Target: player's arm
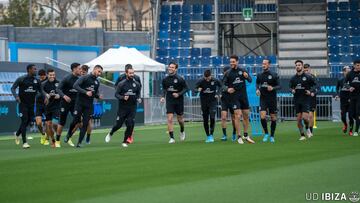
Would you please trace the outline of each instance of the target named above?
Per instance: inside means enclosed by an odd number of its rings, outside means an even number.
[[[137,81],[139,83],[140,87],[141,90],[142,86],[141,80],[139,76],[135,74],[134,78],[136,82]]]
[[[17,78],[15,82],[13,84],[11,88],[11,90],[12,94],[17,101],[20,102],[20,100],[19,96],[16,92],[16,90],[19,86],[23,79],[23,77],[18,77],[20,78]]]
[[[162,81],[162,86],[163,92],[162,93],[162,97],[165,98],[167,91],[167,82],[165,77]]]
[[[124,86],[124,81],[123,81],[119,83],[118,84],[116,88],[115,95],[116,98],[120,100],[124,100],[124,96],[125,97],[122,93],[122,90]]]
[[[295,89],[296,83],[295,85],[294,77],[292,77],[289,83],[290,92],[294,94],[295,93]]]
[[[281,88],[280,83],[280,79],[278,75],[276,74],[274,75],[275,79],[275,80],[273,88],[275,90],[280,90]]]
[[[222,90],[222,82],[220,80],[216,79],[216,83],[217,87],[216,91],[216,95],[220,97]]]
[[[87,76],[83,76],[81,77],[74,83],[73,88],[77,90],[79,93],[83,94],[87,94],[88,91],[80,87],[80,85],[82,85],[87,78]]]
[[[247,74],[247,77],[244,76],[246,80],[250,83],[252,82],[252,78],[250,72],[249,74],[246,70],[243,72]]]
[[[184,78],[180,77],[179,78],[182,84],[183,89],[181,89],[183,90],[178,93],[180,95],[186,94],[185,93],[189,90],[186,82]]]
[[[99,85],[98,85],[96,89],[95,87],[95,93],[94,97],[97,99],[100,99],[99,89],[100,87],[100,80],[99,82],[96,78],[96,82],[97,81]]]
[[[201,84],[203,80],[202,78],[198,80],[195,85],[195,91],[194,92],[196,93],[201,92],[202,89],[199,88],[201,88]]]

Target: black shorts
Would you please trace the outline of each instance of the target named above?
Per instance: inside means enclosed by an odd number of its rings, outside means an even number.
[[[135,106],[123,107],[119,108],[118,111],[117,116],[117,120],[130,120],[134,121],[136,114],[136,107],[137,109],[136,104]]]
[[[249,103],[248,99],[247,94],[241,94],[239,97],[238,101],[240,106],[240,109],[243,110],[248,110],[249,108]]]
[[[311,110],[310,109],[309,101],[294,101],[294,103],[296,114],[301,113],[307,113]]]
[[[271,114],[276,114],[277,112],[277,101],[275,97],[275,99],[273,98],[260,98],[260,109],[258,110],[263,111],[267,111]]]
[[[173,114],[175,113],[180,116],[184,114],[184,101],[182,100],[174,102],[168,102],[167,100],[166,105],[166,113],[169,114]]]
[[[36,103],[35,112],[35,116],[38,117],[42,117],[45,112],[45,105],[43,104]]]
[[[52,109],[50,110],[46,110],[45,113],[45,121],[52,121],[54,119],[59,120],[59,114],[60,116],[59,109]]]
[[[358,119],[360,116],[360,99],[359,97],[357,98],[351,98],[350,103],[350,107],[349,112],[352,116],[354,119]]]
[[[25,122],[30,122],[34,117],[34,107],[35,109],[34,105],[29,105],[21,103],[19,103],[19,117]]]
[[[317,101],[316,96],[312,97],[310,97],[310,112],[315,112],[316,111]]]
[[[240,108],[240,104],[238,100],[237,99],[233,99],[230,97],[225,97],[227,98],[222,97],[221,102],[222,100],[221,105],[221,111],[230,111],[231,115],[232,113],[233,115],[235,110],[239,110]]]
[[[60,114],[59,123],[62,127],[63,126],[67,123],[66,122],[68,114],[69,113],[71,113],[73,117],[74,115],[75,102],[73,102],[67,103],[66,101],[62,100],[60,104]]]
[[[350,111],[350,99],[341,99],[340,97],[340,106],[341,112],[345,113]]]
[[[201,101],[201,107],[202,113],[206,115],[210,114],[211,115],[215,115],[217,110],[217,102],[215,101]]]

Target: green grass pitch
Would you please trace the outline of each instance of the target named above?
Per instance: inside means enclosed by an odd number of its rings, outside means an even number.
[[[179,142],[178,127],[175,132],[177,142],[173,145],[169,145],[165,126],[135,127],[135,143],[126,148],[122,148],[123,129],[116,133],[109,144],[103,142],[108,130],[98,130],[93,133],[91,145],[86,145],[81,149],[72,148],[62,143],[62,148],[54,149],[39,144],[39,137],[29,141],[31,149],[25,150],[15,145],[14,140],[1,137],[0,144],[0,203],[33,202],[39,203],[60,202],[82,202],[86,203],[97,202],[107,203],[112,202],[137,202],[172,203],[205,202],[209,203],[238,202],[306,202],[305,193],[338,192],[349,193],[355,191],[360,192],[360,137],[345,136],[341,131],[341,123],[319,122],[314,137],[304,142],[298,141],[299,135],[294,122],[278,123],[276,144],[262,143],[261,137],[255,137],[256,144],[239,145],[230,141],[224,142],[219,141],[221,134],[220,124],[216,126],[215,143],[204,144],[204,133],[201,123],[187,123],[186,128],[187,138],[186,142]],[[228,135],[233,130],[228,129]]]

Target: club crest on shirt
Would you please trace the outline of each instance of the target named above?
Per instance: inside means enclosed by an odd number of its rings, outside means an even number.
[[[174,79],[174,83],[177,83],[179,81],[176,79]]]
[[[308,79],[305,77],[303,77],[302,80],[305,81]]]
[[[37,84],[37,80],[35,78],[33,82],[33,83]]]
[[[136,87],[136,84],[134,83],[131,84],[133,85],[131,86]]]
[[[75,109],[74,114],[75,115],[79,114],[78,113]]]
[[[241,75],[244,73],[241,71],[239,71],[238,74]]]
[[[21,113],[19,113],[19,117],[23,117],[23,114]]]
[[[64,112],[66,110],[63,108],[61,108],[61,112]]]
[[[98,85],[98,81],[95,81],[95,84]]]
[[[272,79],[272,75],[269,75],[268,78],[270,81]]]
[[[214,85],[214,81],[212,81],[211,83],[212,87]]]
[[[59,83],[55,83],[55,87],[58,87]]]

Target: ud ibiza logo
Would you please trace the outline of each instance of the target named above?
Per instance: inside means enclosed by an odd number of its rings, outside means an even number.
[[[270,76],[269,74],[268,79],[271,80],[272,78],[271,74]]]
[[[305,77],[303,77],[302,80],[305,81],[308,79]]]
[[[352,202],[354,203],[359,201],[360,199],[359,193],[357,192],[352,192],[348,195],[348,199]]]
[[[176,79],[174,79],[174,83],[177,83],[179,81]]]

